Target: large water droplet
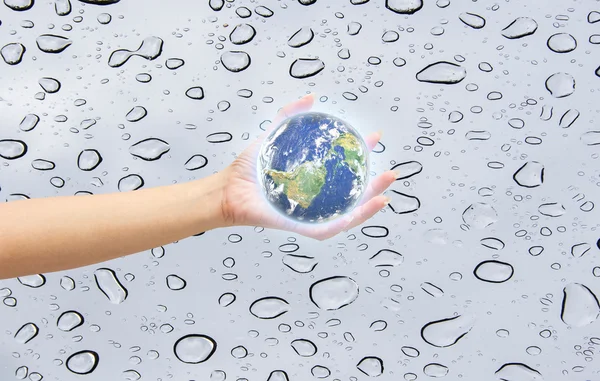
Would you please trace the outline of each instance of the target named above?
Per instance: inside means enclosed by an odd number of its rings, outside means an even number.
[[[516,183],[522,187],[531,188],[537,187],[543,184],[544,180],[544,166],[540,163],[535,161],[531,161],[526,163],[522,166],[514,173],[513,178]]]
[[[27,286],[33,288],[38,288],[42,286],[46,283],[46,278],[41,274],[33,274],[35,275],[30,275],[17,278],[20,283],[25,286]]]
[[[289,381],[289,378],[286,372],[282,370],[275,370],[270,373],[270,374],[267,380],[268,381]]]
[[[70,0],[55,0],[55,11],[57,15],[61,16],[65,16],[71,13],[72,8],[71,5]]]
[[[15,11],[23,11],[28,10],[33,7],[34,3],[34,0],[4,0],[4,4],[11,9]]]
[[[310,77],[315,75],[322,71],[326,67],[323,61],[317,58],[299,58],[292,63],[290,67],[289,74],[294,78],[301,79]]]
[[[55,168],[55,164],[54,162],[42,159],[36,159],[32,161],[32,167],[37,170],[45,171],[47,170],[51,170]]]
[[[522,363],[506,363],[495,372],[496,377],[501,380],[512,381],[543,381],[542,375],[536,370]]]
[[[380,358],[372,356],[362,358],[357,365],[358,370],[364,374],[370,377],[377,377],[383,374],[384,368],[383,362]]]
[[[184,279],[174,274],[170,274],[166,278],[167,287],[172,290],[181,290],[185,288],[187,283]]]
[[[501,240],[497,238],[493,237],[488,237],[480,240],[480,242],[483,246],[493,250],[502,250],[505,246],[504,242]]]
[[[128,294],[127,290],[123,286],[119,281],[114,271],[110,269],[106,268],[100,268],[95,271],[94,275],[96,283],[100,291],[108,298],[111,303],[116,304],[120,304],[127,298]]]
[[[574,109],[570,109],[564,113],[561,117],[559,123],[559,127],[564,128],[570,128],[573,124],[579,117],[580,116],[580,112],[578,110]]]
[[[61,87],[61,83],[57,80],[53,78],[48,77],[44,77],[39,80],[39,84],[46,93],[55,93],[59,91]]]
[[[27,153],[28,148],[24,141],[9,139],[5,139],[0,141],[0,157],[9,160],[17,159],[23,156]]]
[[[483,281],[493,283],[502,283],[507,281],[513,276],[514,272],[513,266],[509,263],[493,260],[488,260],[482,262],[477,265],[473,272],[476,278]]]
[[[562,98],[571,95],[575,90],[575,80],[571,74],[558,72],[548,77],[545,83],[546,89],[550,92],[553,97],[558,98]]]
[[[15,377],[20,380],[22,380],[26,378],[28,374],[28,367],[26,366],[21,366],[15,370]]]
[[[192,171],[200,169],[206,166],[208,162],[207,158],[203,155],[199,154],[196,154],[189,158],[184,165],[186,170]]]
[[[576,327],[582,327],[592,323],[597,319],[600,313],[600,305],[596,296],[589,288],[582,284],[576,283],[572,283],[563,288],[563,297],[561,314],[561,318],[564,323]]]
[[[139,189],[144,186],[145,183],[142,177],[137,174],[130,174],[120,179],[118,183],[118,190],[121,192],[133,191]]]
[[[354,280],[345,276],[333,276],[335,277],[326,278],[316,282],[310,286],[309,293],[311,301],[319,308],[325,310],[337,310],[346,306],[354,302],[357,298],[359,294],[359,290],[358,286]]]
[[[144,118],[147,114],[147,109],[142,106],[134,106],[126,115],[126,120],[130,122],[136,122]]]
[[[85,375],[93,372],[97,366],[99,362],[99,357],[97,353],[93,351],[89,350],[85,350],[73,354],[67,359],[66,364],[67,369],[76,374]]]
[[[369,264],[370,264],[376,267],[394,267],[399,265],[403,263],[404,257],[399,252],[389,249],[381,249],[374,255],[369,259]]]
[[[472,28],[476,29],[480,29],[484,27],[486,23],[485,19],[479,15],[472,13],[466,12],[459,14],[459,19],[466,25]]]
[[[557,53],[567,53],[572,51],[576,49],[577,45],[577,41],[571,34],[565,33],[556,33],[549,37],[547,41],[547,45],[549,49]]]
[[[360,22],[351,21],[347,26],[347,32],[348,34],[353,36],[358,34],[362,28],[362,24],[358,23]]]
[[[23,344],[27,343],[37,336],[39,329],[35,324],[30,322],[25,324],[15,333],[14,337],[17,342]]]
[[[75,290],[75,283],[73,279],[67,276],[63,276],[60,280],[60,285],[63,289],[67,291],[72,291],[74,288]]]
[[[592,24],[600,21],[600,12],[596,11],[591,11],[587,16],[587,21]]]
[[[229,51],[221,54],[221,62],[226,69],[232,72],[240,72],[244,70],[249,67],[251,63],[251,59],[249,55],[245,52],[241,51]]]
[[[76,328],[80,326],[84,323],[84,318],[79,312],[75,311],[67,311],[62,313],[57,320],[57,327],[61,330],[67,332],[71,331]]]
[[[236,298],[235,294],[231,293],[224,293],[219,297],[218,302],[221,307],[227,307],[233,303],[234,301],[235,303]]]
[[[26,49],[22,44],[18,43],[9,43],[2,47],[0,54],[5,62],[10,65],[15,65],[21,62]]]
[[[103,161],[102,157],[98,151],[94,149],[85,149],[79,154],[77,162],[79,169],[86,171],[92,171]]]
[[[291,254],[287,254],[282,258],[282,262],[289,268],[294,271],[298,273],[308,273],[314,270],[318,263],[318,261],[313,257],[308,256]]]
[[[430,377],[437,378],[443,377],[447,375],[449,371],[448,367],[438,363],[430,363],[424,366],[423,370],[424,374]]]
[[[252,25],[248,24],[238,24],[234,29],[229,36],[231,42],[236,45],[240,45],[245,44],[249,42],[254,38],[256,34],[256,30]]]
[[[598,131],[589,131],[582,134],[580,140],[585,144],[589,146],[591,146],[600,145],[600,130]]]
[[[538,210],[542,215],[550,217],[559,217],[565,214],[566,210],[563,205],[559,203],[554,202],[552,203],[547,203],[541,204],[538,208]]]
[[[457,316],[428,323],[421,329],[421,336],[425,342],[436,347],[448,347],[453,345],[468,333],[473,327],[475,322],[473,317],[468,315],[460,315]]]
[[[170,147],[168,143],[160,139],[156,138],[149,138],[138,142],[131,146],[129,150],[130,154],[141,159],[148,161],[152,161],[160,159],[164,154],[170,151]]]
[[[191,334],[182,337],[175,342],[173,349],[175,356],[181,361],[188,364],[198,364],[207,361],[214,353],[216,351],[217,345],[216,341],[209,336],[196,334]]]
[[[296,339],[291,342],[291,346],[298,355],[304,357],[311,357],[317,353],[317,348],[315,344],[311,341],[306,339]]]
[[[36,40],[37,45],[40,50],[46,53],[59,53],[63,51],[72,44],[72,40],[65,37],[56,35],[48,34],[44,34],[39,36]]]
[[[578,243],[580,244],[573,245],[571,248],[571,253],[573,257],[579,258],[583,256],[591,250],[591,245],[587,243]]]
[[[533,19],[528,17],[518,17],[506,27],[501,32],[503,36],[509,39],[518,39],[527,36],[532,35],[537,30],[538,26],[537,22]]]
[[[225,3],[225,1],[223,0],[209,0],[209,4],[210,8],[214,11],[220,11],[223,7]]]
[[[33,130],[36,127],[40,120],[39,116],[35,114],[27,114],[22,120],[19,126],[19,129],[26,132]]]
[[[391,200],[388,206],[394,213],[399,214],[405,214],[414,212],[419,209],[421,205],[420,201],[417,197],[409,195],[393,190],[389,190],[383,193],[391,199]]]
[[[440,61],[429,65],[416,74],[416,78],[421,82],[445,84],[455,84],[461,82],[466,76],[466,69],[456,64],[444,61]]]
[[[331,374],[331,372],[327,367],[319,365],[317,365],[312,368],[311,369],[311,374],[316,378],[321,379],[329,377]]]
[[[288,312],[290,309],[289,303],[285,300],[281,298],[277,297],[265,297],[257,300],[253,302],[250,306],[249,310],[252,315],[258,318],[265,319],[273,319],[278,317]]]
[[[314,37],[314,33],[312,29],[308,27],[303,27],[292,35],[288,41],[288,46],[295,48],[298,48],[308,44],[312,41]]]
[[[386,8],[396,13],[401,14],[412,14],[420,10],[423,6],[423,0],[386,0],[385,4]]]
[[[170,58],[165,61],[165,65],[168,69],[173,70],[175,70],[181,67],[185,64],[185,61],[183,59],[177,58]]]
[[[126,63],[132,56],[139,56],[148,60],[154,60],[162,53],[163,41],[160,37],[151,36],[144,39],[138,49],[133,51],[125,49],[116,50],[110,55],[108,63],[110,67],[119,67]]]
[[[495,223],[498,219],[498,215],[495,209],[490,205],[486,203],[474,203],[469,206],[463,213],[462,218],[465,223],[477,229],[483,229]]]
[[[263,17],[268,18],[272,16],[273,16],[274,12],[269,8],[268,8],[265,6],[259,6],[254,9],[254,11],[255,13]]]
[[[198,100],[200,100],[204,98],[204,91],[202,87],[196,86],[197,87],[192,87],[187,90],[185,94],[191,99]]]
[[[407,161],[409,162],[404,162],[394,165],[390,170],[395,170],[400,173],[396,180],[403,180],[411,177],[422,172],[424,166],[420,162],[416,161]]]

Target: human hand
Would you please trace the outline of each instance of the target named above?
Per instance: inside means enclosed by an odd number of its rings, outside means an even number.
[[[311,109],[314,102],[314,96],[310,94],[282,108],[267,130],[245,150],[226,168],[227,178],[223,193],[223,198],[221,207],[227,226],[239,226],[246,225],[277,229],[296,233],[319,240],[323,240],[333,237],[342,231],[346,231],[361,224],[370,218],[387,204],[389,200],[386,196],[380,195],[397,179],[394,171],[390,170],[370,180],[364,195],[354,210],[347,215],[325,223],[311,224],[293,221],[274,210],[262,194],[257,174],[257,158],[263,142],[272,130],[278,126],[281,121],[296,114],[307,112]],[[381,133],[377,132],[366,137],[365,142],[370,152],[381,138]]]

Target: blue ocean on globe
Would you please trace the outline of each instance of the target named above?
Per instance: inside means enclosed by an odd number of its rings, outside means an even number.
[[[262,189],[267,200],[277,211],[294,220],[307,223],[320,223],[332,220],[347,213],[353,209],[362,197],[368,182],[368,152],[365,142],[354,128],[344,121],[329,114],[317,112],[309,112],[291,117],[285,120],[271,132],[264,141],[258,156],[258,175]]]

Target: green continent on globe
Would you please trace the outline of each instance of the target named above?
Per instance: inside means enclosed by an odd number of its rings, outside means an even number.
[[[307,209],[315,197],[320,193],[325,181],[327,172],[325,167],[321,165],[316,165],[312,162],[305,162],[298,166],[291,172],[272,170],[267,170],[267,172],[274,182],[277,187],[283,184],[283,192],[287,195],[288,199],[296,201],[303,208]]]
[[[335,139],[332,143],[331,149],[329,151],[328,156],[332,154],[336,146],[340,146],[344,149],[345,157],[345,161],[353,172],[356,174],[360,173],[359,169],[364,164],[363,160],[363,156],[361,152],[361,147],[360,143],[357,138],[353,134],[347,133],[342,133],[339,137]]]

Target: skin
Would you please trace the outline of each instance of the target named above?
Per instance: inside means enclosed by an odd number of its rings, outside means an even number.
[[[263,141],[271,130],[287,117],[311,110],[315,97],[309,95],[282,108],[271,126],[227,167],[219,172],[199,180],[130,192],[79,196],[67,196],[22,200],[0,204],[0,279],[64,270],[88,265],[151,249],[212,229],[236,226],[256,226],[287,231],[319,240],[324,240],[362,224],[389,203],[389,198],[380,194],[399,177],[394,171],[387,171],[371,180],[359,205],[350,214],[324,224],[312,225],[295,222],[280,215],[269,205],[260,192],[256,171],[257,156]],[[381,131],[366,137],[367,149],[372,150],[381,138]]]

